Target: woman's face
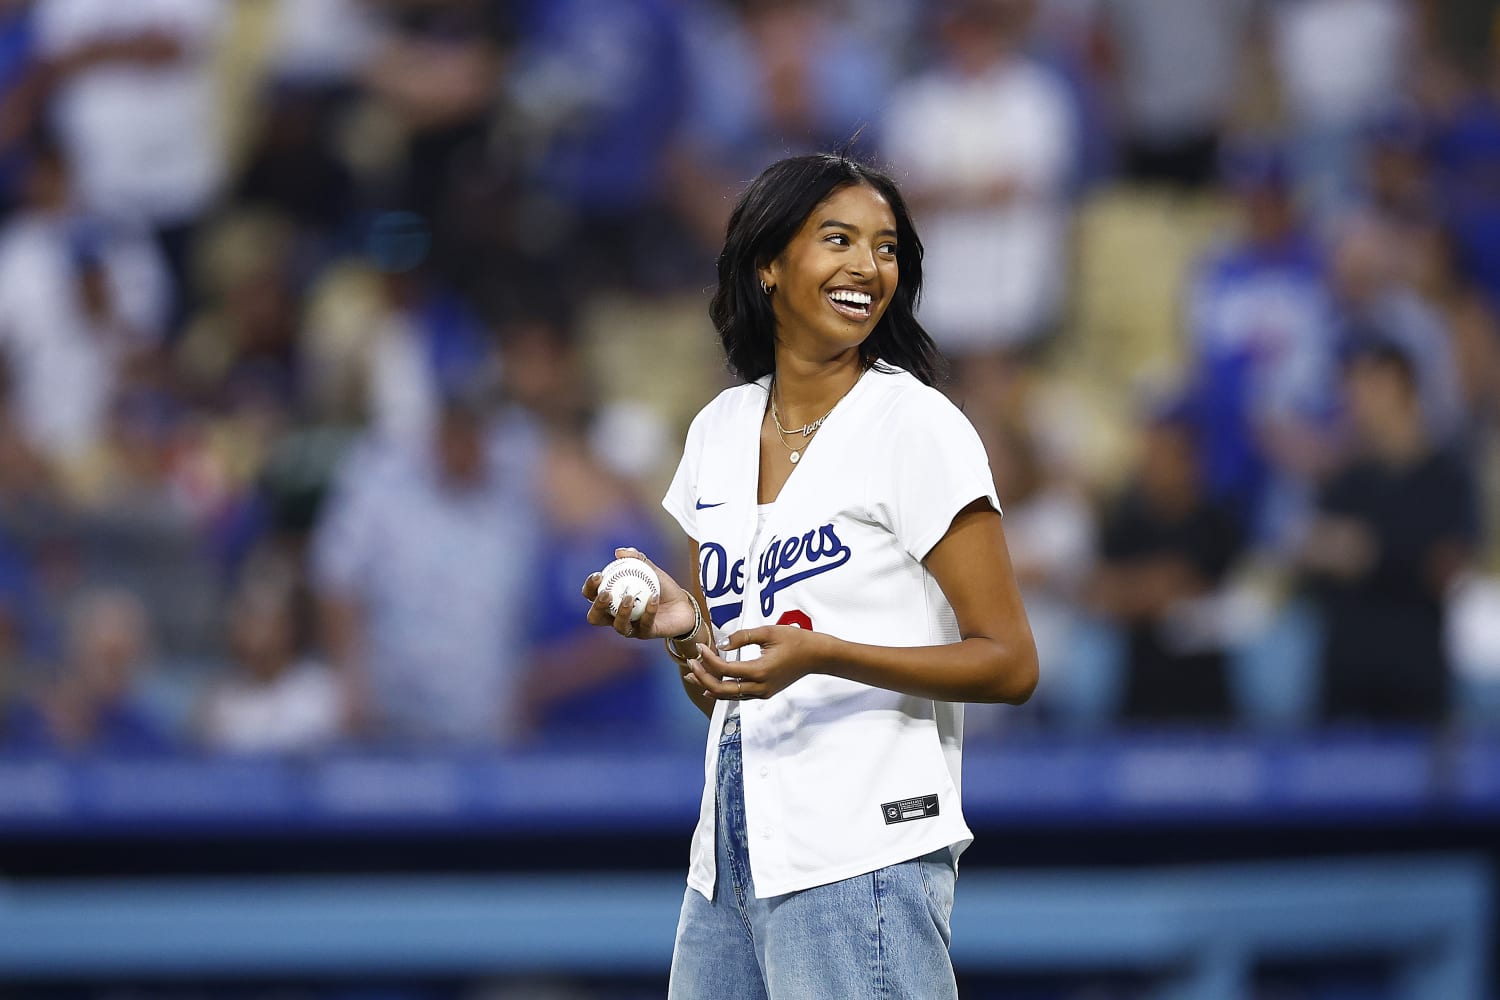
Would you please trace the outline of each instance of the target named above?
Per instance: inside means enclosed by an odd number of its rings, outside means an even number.
[[[894,214],[884,197],[872,187],[862,184],[842,187],[817,206],[775,260],[759,271],[759,278],[773,289],[771,297],[779,342],[821,357],[833,357],[858,346],[872,333],[898,287],[897,236]]]

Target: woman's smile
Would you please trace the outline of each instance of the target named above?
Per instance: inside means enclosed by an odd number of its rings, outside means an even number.
[[[873,298],[870,292],[845,286],[841,286],[830,291],[827,296],[836,311],[854,321],[862,323],[870,318]]]

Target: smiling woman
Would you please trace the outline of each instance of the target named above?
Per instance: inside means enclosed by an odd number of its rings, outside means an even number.
[[[895,222],[889,203],[876,189],[864,184],[844,187],[831,194],[806,221],[781,254],[756,270],[763,289],[770,297],[780,347],[796,347],[801,355],[821,358],[831,353],[858,351],[885,310],[899,283]],[[811,339],[807,343],[792,345],[792,335]]]
[[[777,308],[785,304],[775,298],[776,276],[764,273],[795,244],[815,244],[821,239],[829,247],[858,251],[859,240],[878,241],[882,262],[895,265],[886,272],[885,301],[871,299],[868,314],[850,319],[870,321],[858,351],[866,365],[879,358],[909,372],[928,385],[936,383],[943,364],[936,348],[913,315],[922,282],[922,247],[901,194],[891,178],[850,158],[827,155],[789,158],[772,165],[746,190],[733,214],[718,265],[718,284],[709,310],[732,370],[745,381],[753,381],[775,370],[775,333],[781,329]],[[873,296],[869,281],[850,279],[846,290]],[[874,229],[855,231],[862,223]],[[836,280],[825,292],[837,290]]]
[[[710,311],[730,365],[745,383],[721,394],[695,418],[664,506],[685,529],[695,581],[685,588],[658,568],[662,591],[633,623],[628,599],[614,613],[595,573],[584,584],[589,621],[641,639],[663,638],[682,670],[684,691],[710,718],[705,784],[672,967],[670,997],[739,1000],[880,996],[929,1000],[957,995],[947,950],[957,857],[971,840],[959,799],[963,701],[1022,702],[1037,684],[1036,653],[1010,565],[996,495],[982,445],[969,421],[935,388],[941,358],[912,312],[921,287],[922,248],[899,192],[889,177],[842,155],[781,160],[750,184],[731,216]]]

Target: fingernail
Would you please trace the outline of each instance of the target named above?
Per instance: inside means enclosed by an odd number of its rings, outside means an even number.
[[[723,651],[728,649],[730,644],[728,639],[724,638],[716,641],[715,645],[716,649]]]
[[[701,657],[708,651],[708,647],[701,643],[696,643],[696,647],[699,651],[700,657]]]

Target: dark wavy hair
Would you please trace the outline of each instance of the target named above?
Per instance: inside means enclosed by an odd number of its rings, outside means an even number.
[[[841,152],[797,156],[778,161],[763,171],[742,193],[729,219],[724,245],[717,262],[718,282],[708,310],[725,352],[729,369],[747,383],[773,372],[776,322],[769,297],[761,290],[757,271],[779,256],[816,206],[846,186],[866,184],[884,196],[896,220],[898,285],[880,321],[860,347],[860,357],[867,366],[879,360],[904,369],[929,386],[936,385],[945,374],[944,360],[931,338],[916,319],[914,311],[921,291],[923,248],[898,187],[888,175]]]

